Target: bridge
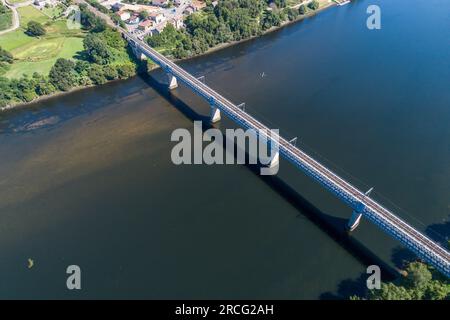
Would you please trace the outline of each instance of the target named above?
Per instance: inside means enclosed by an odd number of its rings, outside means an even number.
[[[279,155],[289,161],[327,189],[341,200],[351,207],[353,211],[348,223],[349,231],[355,230],[363,216],[415,253],[419,257],[450,278],[450,253],[446,250],[403,220],[369,197],[370,191],[364,193],[318,162],[281,136],[277,136],[279,147],[279,154],[275,154],[269,166],[277,166]],[[169,75],[169,89],[177,88],[177,79],[208,101],[211,109],[210,118],[213,123],[219,121],[223,113],[243,128],[256,130],[258,132],[269,132],[270,129],[223,96],[158,52],[126,31],[122,30],[124,37],[129,43],[139,58],[149,58],[161,67]],[[265,138],[272,142],[275,137],[267,135]]]

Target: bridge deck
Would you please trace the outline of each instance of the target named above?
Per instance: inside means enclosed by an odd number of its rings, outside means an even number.
[[[386,232],[395,238],[423,259],[445,274],[450,278],[450,253],[439,245],[401,219],[340,177],[325,167],[279,135],[279,150],[281,155],[312,177],[353,208],[363,205],[362,214]],[[270,129],[205,84],[146,44],[127,32],[122,30],[125,37],[133,46],[137,46],[141,52],[159,65],[167,72],[171,74],[191,88],[197,93],[202,96],[236,122],[245,128],[268,130]],[[266,138],[271,139],[267,134]]]

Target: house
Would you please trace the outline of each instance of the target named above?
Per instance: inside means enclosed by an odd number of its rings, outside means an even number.
[[[153,21],[149,20],[145,20],[141,22],[140,21],[138,28],[138,29],[142,31],[147,32],[153,27],[154,23]]]
[[[54,6],[54,3],[52,1],[48,0],[34,0],[33,4],[38,7],[42,9],[43,8],[46,6]]]
[[[181,29],[183,26],[183,20],[182,16],[174,16],[173,18],[169,20],[169,24],[170,23],[173,25],[175,29]]]
[[[190,5],[188,6],[187,6],[183,12],[184,15],[189,15],[196,11],[194,6]]]
[[[119,16],[122,21],[126,21],[126,20],[130,19],[131,15],[132,14],[128,11],[124,10],[120,10],[115,13]]]
[[[206,1],[194,0],[192,0],[192,4],[191,4],[194,8],[195,10],[193,11],[198,11],[206,7]]]
[[[134,25],[135,25],[139,24],[140,20],[139,15],[135,14],[134,14],[128,19],[127,24]]]
[[[157,12],[153,12],[149,14],[149,18],[153,21],[156,23],[154,24],[159,24],[166,20],[166,17],[161,13]]]
[[[166,25],[166,23],[162,23],[158,25],[152,30],[153,34],[161,34],[164,29]]]
[[[152,0],[152,4],[156,6],[167,6],[169,4],[169,0]]]

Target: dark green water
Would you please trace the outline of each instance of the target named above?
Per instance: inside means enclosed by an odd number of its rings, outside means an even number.
[[[319,214],[339,230],[351,211],[287,162],[282,161],[278,181],[265,181],[245,166],[174,166],[170,160],[170,133],[178,127],[192,128],[192,120],[208,114],[208,106],[182,86],[169,95],[159,82],[166,81],[158,70],[148,79],[137,78],[77,92],[3,114],[0,121],[0,298],[329,298],[357,291],[360,278],[371,259],[360,258],[370,254],[392,266],[406,256],[399,244],[364,220],[353,236],[358,246],[345,245],[314,220],[314,214]],[[416,1],[375,0],[358,2],[328,10],[315,17],[260,38],[181,64],[196,76],[205,75],[208,83],[236,103],[246,102],[248,112],[288,137],[299,136],[298,145],[362,189],[376,188],[374,197],[415,226],[438,240],[449,235],[450,193],[450,3],[444,0]],[[370,32],[365,26],[368,4],[379,4],[382,11],[382,30]],[[66,266],[78,264],[82,271],[82,291],[66,290]],[[225,118],[218,127],[235,127]],[[34,268],[27,269],[28,257],[34,260]],[[297,193],[288,192],[287,184]]]

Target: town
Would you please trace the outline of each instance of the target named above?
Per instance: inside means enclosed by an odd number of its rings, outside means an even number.
[[[106,0],[99,3],[108,9],[112,10],[125,24],[128,30],[140,39],[142,39],[146,36],[150,36],[161,33],[168,24],[172,24],[176,30],[183,27],[183,19],[187,16],[204,8],[206,5],[205,1],[197,0],[153,0],[147,4],[133,4],[125,0]],[[213,5],[217,3],[216,1]]]

